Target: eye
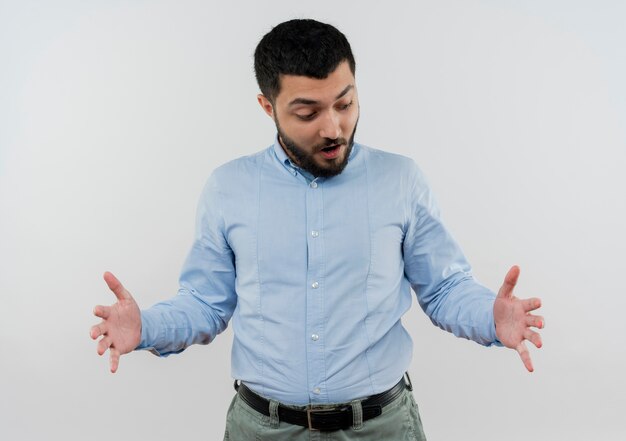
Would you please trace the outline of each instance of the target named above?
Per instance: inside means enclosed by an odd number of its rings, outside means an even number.
[[[296,114],[296,115],[300,120],[307,121],[312,120],[316,114],[316,112],[313,112],[313,113],[306,115],[302,115]]]
[[[352,106],[353,102],[354,101],[350,101],[349,103],[342,105],[338,108],[341,110],[346,110],[350,108]]]
[[[306,115],[301,115],[296,113],[295,116],[302,121],[309,121],[313,120],[316,116],[318,112],[316,111]],[[353,104],[353,100],[349,102],[350,103],[340,105],[336,108],[340,111],[345,111],[349,109]]]

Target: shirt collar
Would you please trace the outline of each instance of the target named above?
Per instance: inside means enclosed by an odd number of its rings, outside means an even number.
[[[291,171],[292,168],[298,168],[289,158],[286,154],[280,143],[279,139],[278,134],[276,134],[274,144],[273,146],[275,154],[280,162]]]

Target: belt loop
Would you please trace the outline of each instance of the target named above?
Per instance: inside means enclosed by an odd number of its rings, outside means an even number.
[[[360,430],[363,426],[363,412],[362,405],[360,400],[355,400],[350,403],[351,405],[353,417],[353,424],[352,426],[353,430]]]
[[[236,392],[237,390],[238,392],[240,385],[239,380],[235,380],[233,385]]]
[[[405,376],[406,378],[405,383],[409,391],[413,391],[413,387],[408,371],[405,372]]]
[[[279,419],[278,410],[279,402],[275,400],[271,399],[270,400],[269,408],[270,416],[270,427],[274,429],[278,428],[279,426]]]

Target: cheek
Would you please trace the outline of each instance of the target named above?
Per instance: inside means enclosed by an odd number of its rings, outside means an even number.
[[[344,129],[344,131],[351,132],[355,125],[357,121],[359,115],[357,110],[346,117]]]
[[[295,138],[301,146],[308,146],[312,144],[316,144],[318,135],[318,131],[314,123],[301,126],[294,131]]]
[[[309,136],[310,128],[302,124],[296,123],[289,124],[283,124],[281,127],[283,131],[288,137],[299,145],[305,143]]]

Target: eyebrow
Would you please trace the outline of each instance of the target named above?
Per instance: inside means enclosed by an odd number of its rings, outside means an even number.
[[[288,105],[288,107],[298,104],[308,105],[312,105],[319,104],[319,101],[305,98],[295,98],[295,99],[291,101]],[[342,92],[335,97],[335,101],[341,98],[347,94],[350,90],[354,88],[354,86],[353,85],[349,85],[345,88],[344,88]]]

